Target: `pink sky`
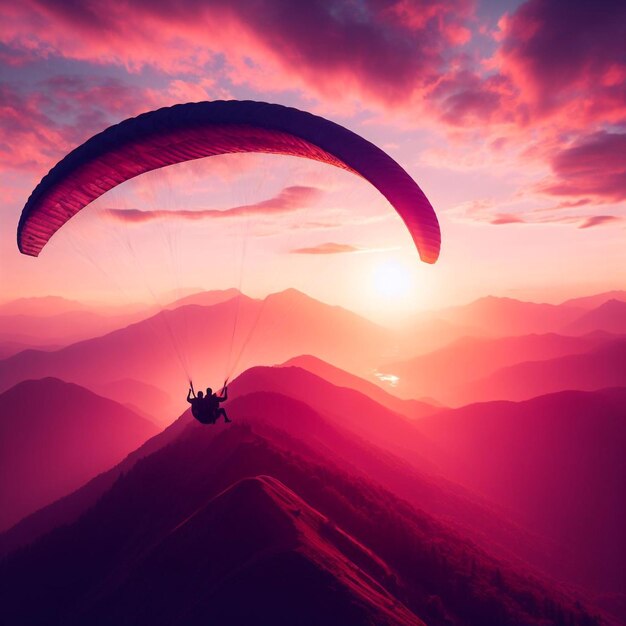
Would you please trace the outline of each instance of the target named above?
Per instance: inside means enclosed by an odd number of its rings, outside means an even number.
[[[0,6],[0,177],[2,181],[0,224],[0,277],[3,298],[52,294],[92,300],[140,300],[177,287],[222,288],[240,285],[253,296],[293,286],[319,298],[379,317],[392,309],[432,308],[490,294],[551,301],[626,285],[626,66],[624,59],[626,8],[621,2],[555,2],[388,1],[297,3],[284,1],[238,2],[154,1],[57,3],[27,1]],[[331,118],[386,149],[416,180],[434,205],[441,223],[443,246],[439,262],[432,267],[420,263],[404,225],[382,197],[357,177],[324,165],[283,157],[250,155],[217,157],[148,174],[104,196],[56,235],[38,260],[21,256],[15,244],[15,230],[23,204],[41,177],[68,151],[108,125],[145,111],[180,102],[230,98],[262,100],[295,106]],[[384,267],[396,267],[411,287],[396,295],[381,293],[378,276]],[[158,211],[159,220],[138,220],[136,210]]]

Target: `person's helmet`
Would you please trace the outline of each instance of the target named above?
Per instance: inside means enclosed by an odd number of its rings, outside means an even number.
[[[202,391],[198,391],[197,396],[199,397],[197,398],[201,398],[203,397],[203,393]]]
[[[207,396],[212,395],[212,390],[210,387],[206,389]]]

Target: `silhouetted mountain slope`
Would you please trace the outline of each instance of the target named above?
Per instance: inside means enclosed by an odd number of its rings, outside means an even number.
[[[323,304],[294,290],[268,296],[262,303],[242,296],[208,307],[189,305],[168,311],[98,338],[77,343],[58,351],[46,352],[29,350],[0,362],[0,391],[23,379],[53,375],[81,384],[90,385],[96,380],[101,384],[128,378],[154,385],[174,397],[181,397],[180,411],[184,408],[184,395],[180,390],[187,382],[187,371],[203,373],[206,381],[196,381],[204,385],[223,380],[230,369],[242,370],[251,364],[281,362],[297,354],[314,353],[341,366],[357,370],[367,368],[366,363],[376,361],[386,341],[388,331],[344,309]],[[236,320],[237,324],[233,338],[233,325]]]
[[[26,342],[32,346],[53,344],[64,345],[94,337],[113,331],[145,317],[144,312],[134,312],[108,315],[84,308],[45,315],[42,311],[32,315],[21,314],[11,315],[0,315],[0,341],[6,341],[30,337],[30,341]]]
[[[0,557],[22,546],[29,544],[57,527],[73,523],[87,510],[97,502],[100,498],[116,481],[123,473],[127,472],[140,460],[174,441],[179,435],[193,420],[189,411],[161,432],[149,439],[115,466],[92,479],[74,492],[48,505],[28,516],[4,533],[0,533]]]
[[[534,361],[518,364],[504,368],[485,378],[475,381],[462,387],[454,394],[455,404],[459,405],[488,400],[522,400],[563,390],[584,390],[589,391],[616,386],[626,386],[626,338],[615,339],[588,352],[542,361]]]
[[[393,412],[366,396],[352,389],[336,386],[304,369],[295,367],[253,367],[240,375],[230,387],[233,397],[257,391],[278,393],[301,401],[332,420],[342,427],[364,439],[388,450],[421,468],[429,466],[424,454],[428,444],[412,421],[401,414]]]
[[[312,355],[301,355],[284,362],[281,367],[298,367],[326,380],[336,386],[349,388],[359,392],[393,411],[414,419],[433,412],[439,408],[416,400],[403,400],[389,393],[374,383],[354,375],[330,364]]]
[[[257,432],[266,435],[286,449],[305,455],[316,455],[352,474],[373,478],[392,492],[431,514],[445,519],[481,545],[502,556],[522,558],[540,567],[544,567],[544,561],[550,558],[555,549],[508,522],[490,507],[446,481],[417,471],[415,467],[377,446],[370,444],[349,430],[350,420],[342,424],[335,418],[324,417],[304,403],[282,395],[266,392],[255,392],[232,400],[228,405],[228,412],[238,424],[252,424]],[[33,540],[61,524],[71,523],[99,498],[123,472],[127,472],[139,459],[173,441],[184,428],[193,421],[187,412],[177,422],[145,444],[116,467],[93,480],[72,495],[34,514],[0,537],[0,555]],[[280,377],[280,368],[273,368],[270,373]]]
[[[598,330],[619,334],[626,334],[626,302],[614,299],[605,302],[596,308],[585,313],[569,324],[564,327],[564,332],[580,335]]]
[[[386,360],[396,360],[430,352],[440,349],[452,342],[466,336],[489,336],[483,329],[466,325],[461,322],[455,323],[437,317],[439,311],[419,313],[398,325],[394,341],[390,342],[387,350],[383,355]]]
[[[16,552],[0,562],[0,603],[10,624],[57,623],[119,624],[122,616],[139,610],[150,624],[172,623],[172,615],[184,623],[241,623],[243,606],[251,600],[261,603],[254,623],[294,623],[288,596],[294,593],[299,604],[315,606],[317,623],[350,623],[345,616],[356,615],[358,623],[409,623],[410,615],[397,601],[431,625],[594,624],[594,620],[559,593],[487,556],[431,517],[416,510],[369,481],[352,477],[313,455],[307,458],[280,447],[248,426],[233,425],[224,429],[203,427],[194,423],[169,445],[145,458],[120,478],[104,496],[73,525],[57,529],[25,550]],[[218,494],[245,478],[262,475],[272,476],[298,496],[271,482],[271,492],[257,481],[247,481],[217,498]],[[332,622],[333,609],[340,611],[343,622]],[[281,552],[296,536],[296,550]],[[324,612],[322,600],[330,602],[331,613]],[[280,583],[291,593],[275,593]],[[192,607],[187,599],[188,590],[194,592]],[[151,604],[137,602],[143,597],[151,599]],[[231,576],[230,567],[242,563]],[[292,575],[296,583],[293,589],[288,582]]]
[[[132,409],[138,409],[157,421],[166,422],[171,421],[171,416],[176,413],[176,407],[180,402],[174,402],[170,396],[153,385],[132,379],[122,379],[100,384],[96,381],[89,386],[94,392],[128,406]]]
[[[77,301],[68,299],[58,296],[44,296],[42,297],[26,297],[8,301],[0,304],[0,316],[11,315],[20,315],[45,317],[73,311],[78,311],[88,309],[87,305]]]
[[[182,620],[185,624],[338,624],[420,625],[424,624],[387,592],[375,579],[391,577],[387,565],[347,534],[332,526],[329,521],[276,479],[260,476],[241,480],[210,500],[175,528],[142,559],[132,564],[121,585],[82,613],[88,623],[169,623]],[[180,585],[181,568],[190,584]]]
[[[24,337],[14,338],[10,341],[0,341],[0,360],[8,358],[28,349],[35,349],[45,351],[59,350],[60,346],[56,345],[51,345],[41,344],[30,338]]]
[[[557,305],[543,303],[525,302],[510,298],[488,296],[465,305],[454,307],[437,312],[439,316],[453,323],[467,325],[480,329],[490,336],[506,336],[557,332],[566,324],[577,318],[583,311],[578,307],[565,304]]]
[[[257,431],[268,435],[276,442],[281,441],[286,449],[300,452],[305,456],[312,454],[320,455],[352,474],[375,478],[377,482],[425,511],[448,520],[463,532],[488,549],[506,557],[520,557],[541,567],[554,551],[554,547],[546,544],[503,519],[497,512],[454,485],[419,472],[406,462],[378,447],[367,443],[352,432],[338,425],[336,418],[325,418],[303,403],[281,395],[265,392],[259,392],[236,398],[228,404],[229,412],[236,422],[253,424]],[[32,541],[42,534],[61,524],[72,522],[111,486],[120,473],[128,471],[138,459],[172,441],[191,420],[189,414],[184,414],[175,424],[145,444],[136,452],[130,455],[117,467],[93,480],[71,496],[34,514],[0,537],[0,554]],[[276,376],[280,375],[280,369],[274,368],[271,372]]]
[[[258,433],[270,438],[273,442],[304,457],[317,456],[351,474],[375,481],[419,509],[441,519],[492,553],[506,559],[522,559],[540,569],[554,569],[554,554],[558,552],[557,546],[527,532],[507,519],[492,505],[455,484],[416,468],[422,461],[412,464],[374,443],[370,443],[351,430],[349,421],[345,422],[316,411],[301,401],[276,393],[262,391],[235,398],[228,406],[229,414],[240,424],[250,424]]]
[[[445,403],[456,401],[455,392],[459,387],[491,374],[501,368],[527,361],[547,360],[572,354],[587,352],[608,342],[616,337],[609,334],[597,333],[580,337],[565,336],[552,333],[543,335],[527,335],[492,339],[465,337],[435,352],[422,355],[406,361],[391,363],[379,368],[400,377],[395,390],[404,397],[417,397],[429,394]]]
[[[593,392],[568,391],[540,397],[524,402],[492,402],[443,411],[419,422],[420,429],[436,444],[432,449],[445,473],[449,478],[483,494],[512,511],[518,520],[541,534],[562,542],[570,548],[570,579],[600,591],[623,592],[626,581],[623,567],[626,550],[626,503],[623,496],[626,491],[626,389],[612,389]]]
[[[202,306],[212,306],[236,297],[243,295],[240,291],[234,288],[222,290],[214,290],[195,293],[179,298],[166,306],[167,309],[173,309],[192,304]]]
[[[571,299],[561,304],[567,306],[588,309],[592,309],[597,307],[610,300],[618,300],[626,303],[626,290],[615,290],[602,293]]]
[[[26,515],[72,491],[100,472],[111,467],[157,431],[155,425],[115,402],[96,395],[81,387],[51,378],[41,380],[25,381],[0,395],[0,523],[0,529],[6,529]]]

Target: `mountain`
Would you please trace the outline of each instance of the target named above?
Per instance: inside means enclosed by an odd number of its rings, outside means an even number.
[[[610,341],[588,352],[542,361],[532,361],[503,368],[491,375],[461,387],[455,395],[453,404],[460,405],[489,400],[522,400],[562,390],[583,390],[590,391],[615,386],[626,386],[626,338],[619,338]]]
[[[533,334],[542,334],[559,331],[564,325],[572,321],[583,312],[579,307],[567,305],[555,305],[543,303],[525,302],[510,298],[488,296],[477,300],[469,304],[438,311],[438,315],[454,324],[467,325],[480,329],[489,337]]]
[[[228,411],[238,424],[252,424],[256,431],[281,441],[293,451],[311,454],[311,448],[348,472],[366,477],[372,476],[392,492],[430,513],[449,520],[479,543],[508,557],[514,555],[542,563],[543,555],[548,551],[537,538],[527,536],[498,515],[496,511],[475,500],[456,486],[419,471],[412,465],[377,446],[370,444],[350,430],[349,422],[321,415],[302,402],[275,393],[262,391],[236,398],[228,404]],[[166,430],[150,440],[126,458],[117,466],[95,478],[73,494],[35,513],[0,537],[0,555],[32,541],[59,525],[70,523],[96,502],[115,482],[123,474],[128,472],[141,459],[169,444],[194,420],[186,413]],[[272,373],[278,377],[281,372],[277,367]],[[413,455],[412,461],[417,462],[418,458]],[[513,552],[508,546],[515,546]]]
[[[22,382],[0,395],[0,515],[0,530],[10,527],[26,515],[72,491],[100,472],[109,468],[155,433],[157,429],[153,424],[113,401],[100,397],[76,385],[66,383],[57,379],[47,378]]]
[[[36,348],[35,349],[46,351],[58,350],[61,347],[57,345],[41,345],[35,340],[25,338],[21,337],[19,341],[0,341],[0,360],[8,358],[24,350]]]
[[[437,350],[463,337],[470,336],[489,336],[490,333],[481,328],[475,327],[461,323],[453,323],[445,319],[438,317],[439,311],[417,314],[397,326],[396,332],[390,342],[384,355],[385,361],[396,361],[400,359],[405,359],[418,354],[423,354]]]
[[[582,297],[571,299],[562,304],[570,307],[574,307],[586,309],[592,309],[601,305],[610,300],[618,300],[626,303],[626,290],[614,290],[612,291],[606,292],[589,296]]]
[[[90,387],[94,393],[109,398],[134,410],[147,414],[150,418],[159,422],[171,422],[171,417],[176,411],[176,404],[168,394],[152,385],[129,378],[116,380],[99,385],[97,383]]]
[[[306,370],[295,367],[254,367],[245,371],[229,386],[231,397],[242,396],[256,392],[274,393],[293,398],[309,406],[359,437],[385,448],[414,465],[421,468],[429,467],[426,455],[428,444],[412,420],[403,415],[391,411],[369,397],[350,388],[338,387]]]
[[[416,454],[411,455],[412,464],[363,439],[350,429],[351,415],[345,419],[320,414],[301,401],[268,391],[259,391],[236,397],[228,403],[228,412],[238,424],[252,424],[257,432],[271,436],[275,442],[280,441],[291,450],[308,456],[312,451],[349,472],[367,478],[372,476],[389,490],[431,514],[444,517],[479,543],[507,557],[511,555],[543,563],[544,556],[549,550],[537,538],[528,536],[499,516],[497,512],[454,485],[418,470],[414,465],[419,459]],[[137,462],[174,441],[187,426],[195,422],[187,411],[180,419],[125,458],[119,465],[95,478],[71,495],[33,514],[0,537],[0,556],[33,541],[57,526],[73,522],[90,507],[124,474],[131,470]],[[282,376],[281,368],[272,368],[269,373],[275,377]]]
[[[426,403],[413,400],[404,400],[387,392],[376,384],[347,372],[311,355],[301,355],[288,360],[280,367],[297,367],[308,371],[338,387],[344,387],[352,389],[370,398],[379,404],[393,411],[414,419],[433,412],[439,408]]]
[[[212,306],[236,297],[243,295],[238,289],[231,288],[224,290],[216,290],[196,292],[175,300],[166,306],[167,309],[172,309],[192,304],[202,306]]]
[[[0,599],[6,619],[13,625],[40,623],[89,624],[147,623],[216,623],[387,624],[423,622],[434,625],[600,624],[579,603],[529,573],[489,556],[435,518],[408,505],[368,478],[352,475],[307,447],[292,448],[288,435],[275,427],[274,434],[257,432],[252,412],[251,419],[225,427],[190,424],[170,443],[142,459],[117,479],[98,501],[70,526],[60,527],[24,549],[10,554],[0,562]],[[246,410],[254,412],[261,399],[249,397]]]
[[[60,350],[49,352],[28,350],[0,362],[0,391],[24,379],[55,376],[90,387],[128,378],[154,386],[175,398],[180,398],[179,411],[183,408],[190,375],[201,375],[203,379],[195,381],[199,388],[210,384],[217,386],[226,376],[243,370],[252,364],[282,362],[298,354],[311,353],[352,371],[367,371],[379,356],[387,342],[386,330],[344,309],[323,304],[294,290],[268,296],[262,303],[242,296],[208,307],[189,305],[162,312],[150,318],[100,337],[76,343]]]
[[[172,530],[142,559],[131,563],[122,583],[80,613],[83,623],[153,623],[157,615],[159,624],[182,620],[186,624],[226,623],[309,624],[423,626],[423,622],[395,599],[378,581],[392,576],[390,568],[379,558],[348,534],[332,526],[331,522],[278,480],[267,476],[256,476],[239,480],[201,506]],[[188,583],[181,586],[181,570]]]
[[[596,333],[579,337],[565,336],[553,333],[539,335],[535,334],[511,337],[491,338],[465,337],[439,350],[404,361],[392,363],[378,368],[399,378],[393,391],[403,397],[433,396],[445,403],[453,403],[456,389],[475,380],[489,375],[502,368],[526,361],[542,361],[577,353],[584,353],[606,343],[615,337],[605,333]]]
[[[564,543],[571,551],[572,574],[576,582],[603,592],[623,593],[626,583],[623,560],[626,549],[626,503],[623,496],[626,491],[626,388],[589,392],[567,391],[535,398],[524,402],[494,402],[447,410],[419,420],[419,428],[435,444],[432,449],[438,463],[448,478],[484,495],[514,513],[516,520],[541,534]]]
[[[189,410],[162,431],[152,437],[126,456],[122,461],[93,478],[73,492],[49,504],[29,515],[8,530],[0,534],[0,557],[29,544],[58,527],[71,524],[97,502],[107,490],[111,488],[120,477],[134,467],[137,462],[171,443],[194,421]]]
[[[11,316],[16,315],[46,317],[52,315],[56,315],[76,311],[85,310],[89,307],[83,303],[57,296],[44,296],[42,297],[34,297],[20,298],[0,304],[0,316]]]
[[[600,330],[611,333],[622,334],[626,334],[626,301],[612,299],[605,302],[599,306],[587,312],[569,324],[564,328],[564,332],[578,335]]]
[[[0,341],[6,341],[19,340],[32,346],[40,344],[60,344],[64,345],[110,332],[142,318],[144,313],[136,313],[117,315],[103,315],[94,311],[81,309],[46,315],[42,313],[35,315],[0,315]]]

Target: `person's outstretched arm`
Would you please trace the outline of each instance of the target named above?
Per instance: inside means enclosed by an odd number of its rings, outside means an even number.
[[[187,402],[190,403],[191,403],[192,389],[190,388],[188,392],[187,398]],[[195,395],[194,396],[195,398]]]
[[[221,394],[220,401],[226,401],[228,398],[228,389],[226,385],[225,385],[222,390]]]

